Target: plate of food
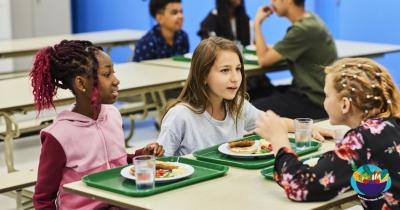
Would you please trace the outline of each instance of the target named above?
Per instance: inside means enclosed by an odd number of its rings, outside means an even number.
[[[186,53],[183,55],[185,57],[183,58],[192,59],[193,55],[193,53]]]
[[[191,176],[194,172],[194,168],[190,165],[178,162],[170,162],[158,161],[157,159],[156,163],[155,182],[158,183],[163,183],[175,181]],[[120,174],[125,178],[134,180],[136,179],[135,174],[135,169],[134,165],[129,165],[121,170]]]
[[[247,45],[245,48],[246,50],[251,51],[256,51],[256,47],[253,43],[253,45]]]
[[[248,61],[258,61],[257,55],[251,54],[243,54],[244,59]]]
[[[232,141],[222,144],[218,147],[218,151],[226,155],[234,157],[242,158],[246,158],[263,157],[263,158],[273,156],[272,148],[272,144],[267,141],[264,139],[257,140],[241,139],[243,140],[238,140]]]

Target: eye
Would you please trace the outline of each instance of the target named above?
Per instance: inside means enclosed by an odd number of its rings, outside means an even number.
[[[107,72],[103,74],[103,76],[109,78],[111,76],[111,72]]]
[[[229,68],[226,68],[219,70],[224,73],[229,72],[230,69]]]
[[[178,12],[178,10],[172,10],[171,13],[172,15],[176,15]]]
[[[241,71],[241,67],[237,67],[236,70],[237,71]]]

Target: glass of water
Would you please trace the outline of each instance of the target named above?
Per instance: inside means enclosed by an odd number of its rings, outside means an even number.
[[[294,120],[295,136],[296,148],[301,150],[310,147],[311,145],[312,132],[313,120],[310,118],[297,118]]]
[[[349,129],[350,128],[344,127],[338,127],[334,129],[334,138],[336,143],[338,143],[342,141],[345,135]]]
[[[138,191],[144,191],[154,189],[155,185],[155,167],[156,169],[155,157],[152,155],[143,155],[141,156],[137,156],[133,158],[133,162],[135,169],[135,177],[136,187]]]

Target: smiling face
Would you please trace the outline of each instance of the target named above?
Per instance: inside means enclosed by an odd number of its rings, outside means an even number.
[[[208,88],[208,95],[210,96],[210,100],[218,101],[227,100],[232,100],[236,95],[238,91],[242,81],[241,63],[238,55],[234,52],[226,50],[220,50],[217,55],[216,59],[210,70],[208,75],[206,79],[206,84]]]
[[[168,3],[163,10],[160,10],[160,12],[156,14],[156,19],[160,26],[164,27],[169,30],[172,31],[177,32],[181,30],[182,28],[183,23],[184,19],[181,3]]]
[[[337,125],[344,124],[345,122],[345,116],[342,109],[344,101],[339,97],[337,92],[334,87],[333,75],[329,74],[328,73],[325,79],[325,84],[324,91],[326,96],[324,102],[324,107],[329,117],[330,123],[333,125]]]
[[[102,104],[110,104],[114,103],[117,99],[118,95],[118,86],[120,82],[116,77],[112,61],[109,55],[102,51],[98,51],[96,58],[97,58],[99,67],[97,71],[98,81],[98,86],[100,95],[99,102]]]

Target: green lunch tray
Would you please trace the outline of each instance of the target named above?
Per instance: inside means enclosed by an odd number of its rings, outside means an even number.
[[[137,197],[141,197],[148,196],[171,190],[204,181],[222,176],[228,171],[229,167],[205,162],[197,160],[180,157],[164,157],[157,160],[160,160],[174,162],[179,161],[179,162],[191,165],[195,170],[194,174],[189,178],[174,182],[162,184],[156,184],[155,188],[151,190],[145,191],[137,191],[136,188],[135,181],[127,179],[121,176],[120,172],[125,166],[120,167],[84,176],[81,180],[89,186],[112,192],[129,196]]]
[[[256,51],[250,50],[245,48],[243,51],[244,54],[252,54],[256,55]]]
[[[273,180],[273,174],[274,166],[270,166],[266,168],[260,171],[260,172],[265,178],[269,180]],[[312,158],[316,158],[321,156],[320,154],[318,155],[316,155],[305,158],[301,158],[301,161],[305,161]]]
[[[215,163],[223,165],[231,166],[248,169],[259,169],[267,167],[273,165],[274,161],[274,157],[264,158],[247,158],[249,159],[231,157],[223,154],[218,151],[218,147],[221,145],[217,145],[202,150],[194,151],[193,156],[200,160]],[[299,156],[307,154],[318,150],[321,146],[320,142],[312,141],[312,146],[304,150],[296,150],[296,152]],[[248,136],[240,139],[246,139],[259,140],[261,137],[257,135],[251,135],[253,136]],[[293,137],[288,140],[293,143],[294,141]]]
[[[175,61],[187,62],[191,62],[191,59],[189,58],[187,58],[183,56],[179,55],[180,56],[174,56],[171,58]],[[244,60],[244,62],[245,64],[258,65],[258,62],[257,61],[249,60]]]

